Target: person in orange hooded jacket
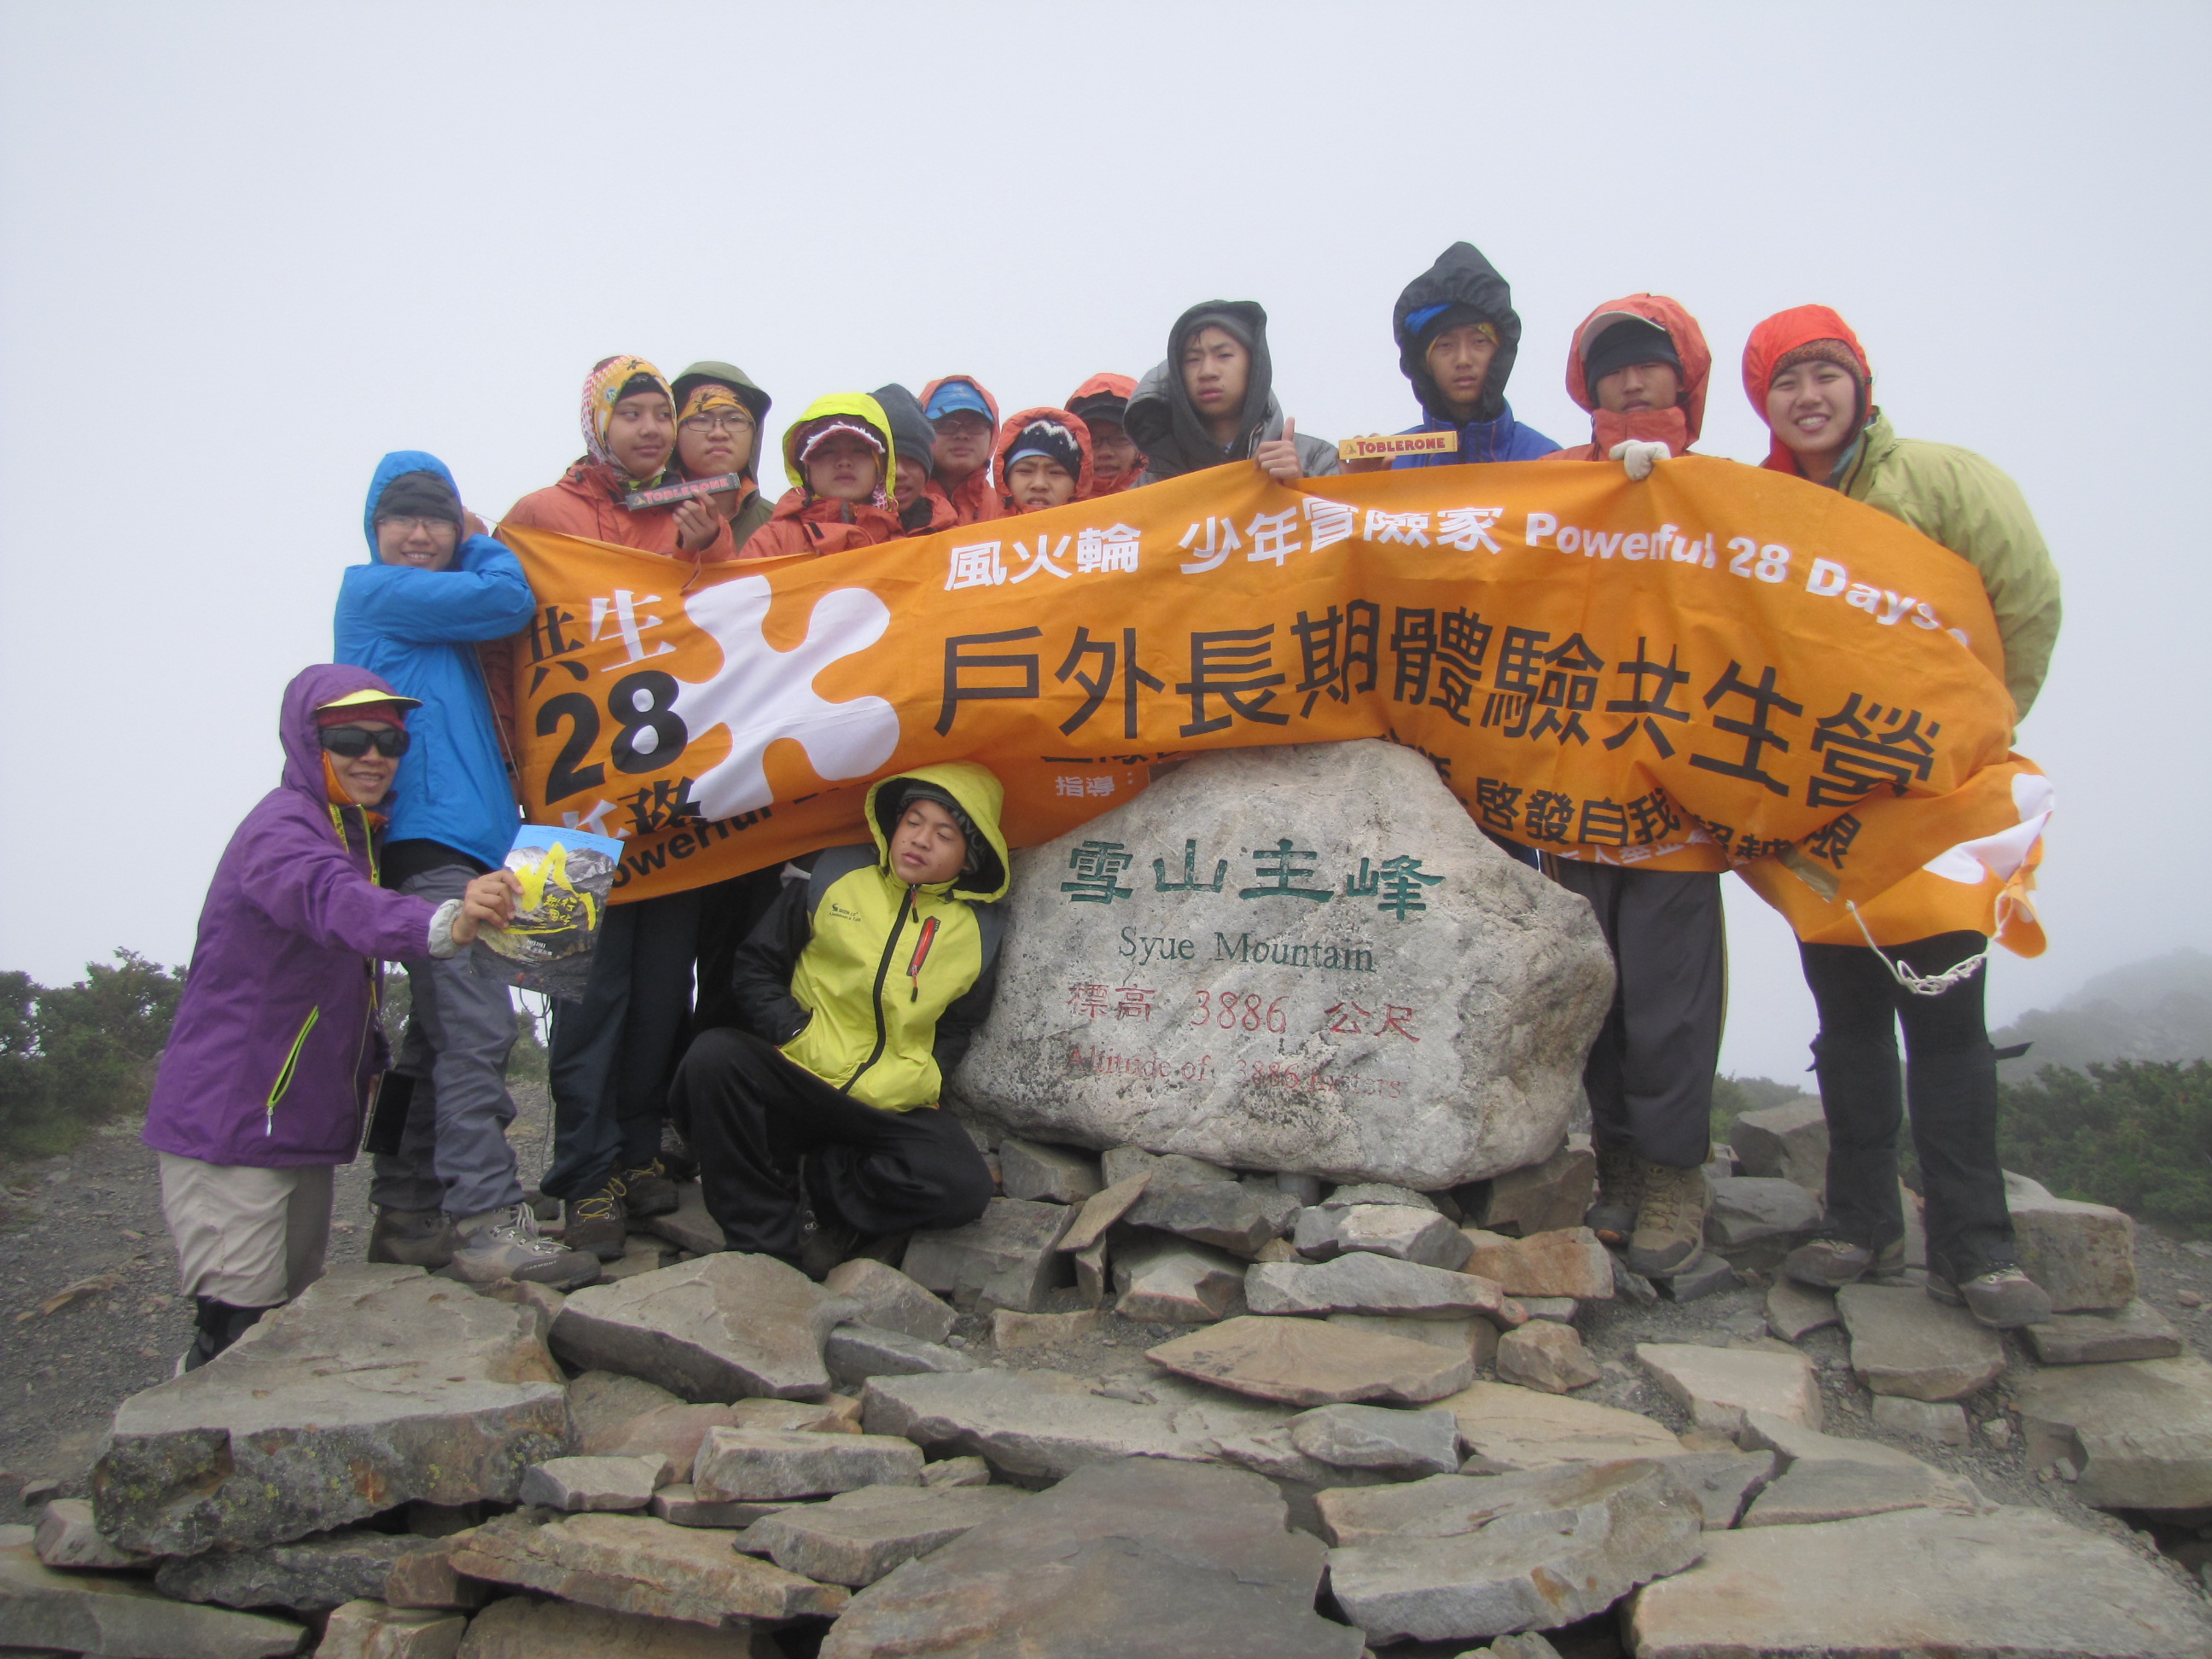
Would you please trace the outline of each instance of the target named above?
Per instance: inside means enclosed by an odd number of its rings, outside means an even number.
[[[676,404],[669,382],[653,364],[635,356],[616,355],[597,363],[582,388],[581,422],[587,453],[572,465],[559,482],[520,498],[509,511],[501,527],[544,530],[706,562],[728,562],[738,553],[728,521],[700,501],[630,509],[625,496],[669,481],[677,447]]]
[[[1023,514],[1090,498],[1094,483],[1091,439],[1085,422],[1065,409],[1042,407],[1019,411],[1005,422],[994,459],[997,489],[1008,514]]]
[[[954,507],[956,524],[963,526],[1003,517],[1005,509],[990,478],[989,456],[1000,422],[996,399],[973,376],[952,375],[928,382],[920,397],[925,415],[934,427],[933,479]]]
[[[1631,1269],[1650,1277],[1674,1277],[1700,1261],[1708,1194],[1702,1169],[1709,1150],[1711,1096],[1725,1010],[1724,924],[1719,874],[1546,857],[1546,872],[1591,904],[1617,965],[1614,1003],[1584,1063],[1600,1189],[1585,1221],[1608,1244],[1626,1246]],[[1566,373],[1568,394],[1592,416],[1592,442],[1557,452],[1555,459],[1622,460],[1632,479],[1647,477],[1656,458],[1686,453],[1700,430],[1711,355],[1700,329],[1685,308],[1667,297],[1641,293],[1601,305],[1576,329]]]
[[[746,560],[801,554],[823,555],[899,539],[907,535],[890,493],[890,480],[895,476],[896,453],[890,420],[874,397],[861,394],[834,394],[816,399],[783,437],[787,473],[794,487],[779,501],[771,519],[747,542],[743,556]]]
[[[1065,408],[1083,421],[1090,433],[1093,483],[1079,491],[1078,500],[1086,500],[1124,491],[1133,485],[1147,463],[1126,430],[1127,407],[1137,385],[1132,377],[1102,372],[1085,380],[1067,399]]]

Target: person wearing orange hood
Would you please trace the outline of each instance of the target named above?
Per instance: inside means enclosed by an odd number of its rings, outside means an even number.
[[[793,488],[780,500],[769,521],[748,541],[743,556],[748,560],[799,554],[823,555],[898,539],[907,535],[889,490],[896,465],[890,421],[874,397],[859,394],[834,394],[817,399],[784,435],[785,469]]]
[[[925,416],[934,426],[933,479],[954,507],[956,524],[963,526],[1003,517],[1005,509],[990,478],[990,455],[1000,422],[997,400],[973,377],[956,374],[929,382],[920,397]]]
[[[1146,459],[1125,429],[1127,404],[1137,386],[1133,378],[1103,372],[1086,380],[1068,398],[1064,407],[1085,422],[1091,438],[1092,483],[1079,491],[1079,500],[1089,500],[1131,489],[1146,468]]]
[[[501,527],[544,530],[706,562],[734,559],[738,550],[728,520],[699,501],[632,509],[624,503],[628,495],[671,481],[677,453],[677,405],[670,384],[651,363],[635,356],[616,355],[597,363],[582,388],[581,424],[587,453],[572,465],[558,483],[524,496],[509,510]]]
[[[1584,1079],[1599,1168],[1599,1192],[1585,1221],[1607,1244],[1626,1245],[1632,1271],[1663,1279],[1692,1269],[1700,1259],[1709,1194],[1703,1170],[1709,1152],[1711,1097],[1726,1004],[1723,910],[1719,875],[1546,857],[1546,872],[1591,904],[1617,965],[1613,1005],[1585,1061]],[[1698,323],[1674,300],[1645,293],[1601,305],[1576,330],[1565,379],[1570,397],[1592,415],[1592,442],[1558,453],[1558,459],[1621,460],[1632,479],[1647,477],[1656,459],[1686,453],[1699,434],[1711,356]]]
[[[2019,1268],[1996,1144],[1997,1079],[1984,1012],[1987,938],[1971,928],[1907,940],[1885,936],[1878,920],[1861,944],[1800,943],[1801,957],[1820,1024],[1813,1050],[1832,1144],[1826,1174],[1827,1235],[1793,1251],[1781,1269],[1790,1279],[1827,1289],[1903,1267],[1905,1224],[1898,1188],[1897,1139],[1905,1103],[1925,1186],[1929,1294],[2001,1329],[2040,1322],[2052,1313],[2051,1297]],[[2018,486],[1985,459],[1960,448],[1899,438],[1872,397],[1868,356],[1847,323],[1827,307],[1803,306],[1769,317],[1753,331],[1743,355],[1744,388],[1773,437],[1765,468],[1839,491],[1910,524],[1973,565],[1988,591],[2004,650],[2006,683],[2023,717],[2039,690],[2060,623],[2059,576]],[[1906,1053],[1901,1091],[1896,1032],[1901,1022]]]
[[[1019,514],[1047,509],[1090,497],[1094,482],[1091,434],[1085,422],[1064,409],[1042,407],[1021,411],[1006,421],[994,458],[997,488],[1008,514]]]

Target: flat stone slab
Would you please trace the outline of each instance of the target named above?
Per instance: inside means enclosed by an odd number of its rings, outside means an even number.
[[[1507,1297],[1496,1282],[1470,1274],[1364,1252],[1353,1252],[1320,1263],[1287,1262],[1255,1264],[1246,1273],[1243,1283],[1244,1303],[1254,1314],[1323,1316],[1336,1312],[1364,1313],[1399,1317],[1444,1320],[1500,1316]]]
[[[1934,1403],[1899,1395],[1877,1395],[1873,1397],[1871,1415],[1877,1427],[1951,1445],[1965,1445],[1971,1442],[1971,1431],[1964,1408],[1954,1403]]]
[[[1783,1340],[1796,1342],[1812,1331],[1839,1323],[1841,1318],[1833,1292],[1806,1286],[1778,1276],[1767,1289],[1764,1303],[1766,1320],[1771,1333]]]
[[[465,1659],[548,1659],[548,1656],[591,1656],[591,1659],[781,1659],[782,1650],[766,1632],[704,1626],[559,1601],[539,1601],[526,1595],[499,1600],[472,1619],[462,1652]]]
[[[981,1523],[1028,1501],[1030,1495],[1011,1486],[872,1487],[849,1492],[817,1504],[797,1506],[757,1522],[747,1534],[744,1547],[749,1553],[767,1554],[780,1566],[809,1578],[858,1589],[872,1584],[908,1561],[929,1553]]]
[[[633,1224],[674,1245],[702,1258],[723,1252],[727,1249],[725,1234],[707,1209],[700,1184],[695,1181],[678,1184],[678,1206],[675,1211],[653,1218],[638,1218]]]
[[[905,1273],[927,1290],[950,1297],[957,1306],[988,1311],[1000,1306],[1026,1311],[1039,1311],[1049,1290],[1072,1281],[1072,1269],[1055,1249],[1078,1213],[1067,1206],[994,1197],[980,1219],[957,1229],[916,1232],[901,1264]]]
[[[1584,1347],[1578,1334],[1567,1325],[1551,1322],[1534,1322],[1501,1336],[1496,1353],[1496,1366],[1500,1381],[1556,1395],[1565,1394],[1597,1382],[1602,1374],[1598,1364]]]
[[[1733,1249],[1766,1240],[1808,1236],[1820,1224],[1824,1211],[1820,1200],[1798,1184],[1786,1179],[1747,1176],[1711,1182],[1711,1204],[1705,1233],[1709,1242],[1723,1249]]]
[[[1160,1186],[1237,1182],[1238,1177],[1235,1170],[1206,1160],[1180,1153],[1157,1154],[1133,1145],[1124,1144],[1105,1151],[1101,1158],[1102,1176],[1110,1188],[1143,1174]]]
[[[672,1392],[640,1379],[596,1370],[578,1377],[570,1386],[569,1404],[577,1453],[589,1456],[661,1456],[677,1468],[687,1468],[706,1430],[714,1426],[737,1426],[742,1420],[738,1405],[686,1403]]]
[[[1670,1397],[1689,1412],[1698,1426],[1734,1435],[1743,1428],[1747,1411],[1763,1412],[1817,1431],[1822,1425],[1822,1406],[1815,1369],[1803,1355],[1765,1349],[1711,1348],[1694,1344],[1638,1344],[1635,1356]]]
[[[607,1285],[592,1285],[570,1295],[551,1332],[553,1351],[574,1367],[616,1371],[648,1380],[692,1402],[727,1402],[745,1397],[817,1399],[831,1387],[821,1351],[830,1331],[852,1309],[795,1269],[769,1256],[726,1251]]]
[[[1163,1369],[1255,1397],[1304,1406],[1363,1401],[1422,1405],[1465,1389],[1474,1375],[1471,1361],[1442,1348],[1351,1330],[1321,1321],[1243,1316],[1150,1349],[1146,1357]]]
[[[2160,1510],[2212,1508],[2212,1364],[2191,1354],[2177,1358],[2051,1368],[2030,1376],[2014,1392],[2030,1468],[2047,1467],[2063,1456],[2079,1472],[2074,1494],[2094,1507]]]
[[[1066,1205],[1080,1203],[1098,1193],[1103,1185],[1097,1158],[1077,1150],[1030,1142],[1011,1135],[1001,1139],[998,1147],[1004,1194],[1010,1199],[1048,1201]]]
[[[991,1485],[991,1472],[988,1463],[981,1456],[969,1455],[940,1460],[926,1464],[923,1474],[923,1485],[928,1488],[979,1487]]]
[[[1318,1540],[1286,1530],[1285,1501],[1268,1481],[1248,1472],[1140,1457],[1080,1469],[1050,1490],[992,1518],[860,1593],[823,1643],[821,1659],[881,1659],[881,1655],[1042,1655],[1071,1659],[1358,1659],[1360,1634],[1313,1611],[1325,1557]]]
[[[1145,1193],[1153,1176],[1150,1170],[1141,1168],[1138,1172],[1102,1189],[1083,1202],[1074,1222],[1062,1236],[1056,1248],[1064,1253],[1073,1254],[1087,1251],[1104,1237],[1109,1228],[1122,1218]]]
[[[477,1528],[453,1557],[457,1569],[471,1577],[534,1589],[568,1601],[617,1611],[713,1626],[732,1620],[780,1620],[809,1615],[836,1617],[850,1597],[845,1588],[819,1584],[732,1550],[730,1533],[678,1527],[647,1516],[590,1514],[563,1517],[542,1525],[528,1511],[495,1518]]]
[[[2024,1332],[2039,1361],[2045,1365],[2111,1363],[2176,1357],[2184,1352],[2183,1338],[2172,1322],[2149,1304],[2139,1298],[2113,1313],[2059,1314],[2045,1322],[2027,1327]]]
[[[1472,1474],[1497,1474],[1565,1464],[1682,1456],[1687,1450],[1678,1436],[1652,1419],[1620,1408],[1498,1382],[1478,1382],[1437,1404],[1453,1412],[1470,1454],[1462,1472]]]
[[[1565,1297],[1578,1299],[1610,1299],[1614,1292],[1614,1267],[1610,1254],[1590,1230],[1578,1226],[1516,1239],[1478,1229],[1462,1230],[1470,1246],[1462,1271],[1496,1280],[1510,1297]]]
[[[1749,1176],[1786,1179],[1817,1198],[1823,1194],[1830,1142],[1824,1114],[1818,1098],[1804,1097],[1740,1115],[1729,1132],[1735,1159]]]
[[[1800,1461],[1814,1462],[1854,1461],[1897,1468],[1925,1467],[1906,1453],[1874,1441],[1830,1435],[1760,1410],[1746,1410],[1744,1427],[1735,1436],[1743,1449],[1773,1451],[1790,1466]]]
[[[1722,1659],[1722,1656],[1759,1655],[1762,1659],[1826,1659],[1839,1653],[1870,1659],[1923,1659],[1930,1654],[1996,1655],[2018,1659],[2196,1659],[2212,1652],[2212,1623],[2202,1599],[2112,1539],[2081,1530],[2040,1510],[2003,1507],[1984,1516],[1916,1510],[1819,1525],[1768,1527],[1705,1535],[1704,1559],[1686,1572],[1644,1587],[1627,1606],[1622,1632],[1638,1659]]]
[[[953,1309],[902,1271],[868,1258],[857,1258],[834,1267],[823,1280],[823,1289],[856,1304],[853,1322],[896,1332],[930,1343],[942,1344],[953,1329],[957,1316]]]
[[[712,1500],[701,1498],[689,1481],[664,1486],[654,1493],[649,1508],[653,1516],[679,1526],[739,1531],[773,1514],[809,1500]]]
[[[41,1562],[52,1568],[126,1570],[152,1567],[159,1559],[121,1548],[97,1532],[89,1500],[58,1498],[49,1501],[41,1510],[34,1531],[34,1551]]]
[[[859,1323],[848,1323],[833,1329],[823,1347],[823,1359],[832,1379],[839,1387],[856,1390],[872,1376],[972,1370],[975,1362],[958,1350],[898,1331]]]
[[[1164,1235],[1146,1235],[1114,1246],[1112,1273],[1117,1296],[1115,1310],[1125,1319],[1139,1322],[1208,1323],[1243,1312],[1246,1264],[1225,1252]]]
[[[1364,1252],[1443,1269],[1458,1269],[1468,1255],[1468,1244],[1458,1230],[1431,1206],[1392,1204],[1328,1204],[1297,1211],[1291,1242],[1302,1256],[1321,1261],[1349,1252]]]
[[[1403,1410],[1356,1405],[1331,1405],[1303,1413],[1290,1420],[1291,1440],[1300,1451],[1334,1468],[1384,1469],[1401,1478],[1455,1473],[1459,1466],[1457,1422],[1450,1412],[1443,1409]]]
[[[1859,1462],[1800,1460],[1764,1489],[1741,1523],[1747,1528],[1820,1523],[1911,1509],[1941,1509],[1963,1513],[1978,1513],[1990,1507],[1970,1482],[1921,1464],[1896,1468]]]
[[[56,1571],[37,1559],[29,1526],[0,1526],[0,1626],[9,1644],[19,1650],[95,1654],[130,1659],[271,1659],[296,1652],[307,1632],[292,1621],[171,1601],[135,1577]],[[1321,1546],[1313,1540],[1316,1561]]]
[[[162,1594],[179,1601],[216,1603],[241,1608],[287,1608],[300,1612],[325,1611],[357,1599],[383,1601],[392,1573],[408,1555],[439,1549],[440,1540],[350,1528],[247,1550],[210,1552],[198,1556],[170,1558],[161,1563],[153,1582]]]
[[[1469,1356],[1479,1370],[1492,1364],[1499,1334],[1496,1322],[1482,1318],[1449,1321],[1335,1312],[1326,1316],[1328,1322],[1355,1330],[1425,1342]]]
[[[1849,1285],[1838,1292],[1838,1307],[1850,1340],[1852,1370],[1871,1392],[1929,1401],[1952,1401],[1978,1392],[2003,1373],[2006,1362],[2001,1335],[1981,1324],[1963,1309],[1936,1303],[1921,1288]]]
[[[167,1555],[252,1547],[331,1529],[410,1500],[444,1504],[514,1500],[528,1465],[568,1450],[569,1422],[562,1376],[538,1336],[536,1310],[478,1296],[415,1267],[367,1265],[334,1268],[293,1303],[265,1316],[216,1362],[126,1399],[116,1411],[110,1443],[91,1473],[97,1528],[122,1547]]]
[[[1780,1460],[1775,1453],[1716,1451],[1690,1454],[1668,1459],[1668,1466],[1701,1509],[1705,1531],[1726,1530],[1736,1525],[1745,1504],[1772,1480]]]
[[[577,1456],[546,1460],[526,1471],[521,1493],[522,1503],[569,1512],[643,1510],[649,1504],[654,1491],[672,1480],[674,1469],[668,1457],[656,1455]]]
[[[1062,1346],[1092,1334],[1099,1328],[1100,1316],[1097,1310],[1086,1310],[1055,1314],[1027,1314],[1007,1310],[996,1310],[992,1316],[992,1346],[1000,1353],[1021,1349]]]
[[[1151,1184],[1127,1212],[1125,1219],[1133,1225],[1150,1228],[1214,1247],[1249,1259],[1262,1245],[1286,1232],[1301,1208],[1295,1198],[1279,1191],[1258,1189],[1241,1182],[1212,1182],[1182,1186]]]
[[[1641,1583],[1684,1569],[1705,1547],[1704,1512],[1662,1462],[1638,1461],[1476,1480],[1448,1475],[1399,1487],[1323,1492],[1316,1501],[1328,1530],[1344,1541],[1329,1554],[1330,1590],[1344,1613],[1377,1645],[1407,1638],[1440,1642],[1550,1628],[1601,1612]]]
[[[2138,1292],[2134,1253],[2135,1223],[2124,1212],[2108,1206],[2057,1198],[2034,1182],[2007,1171],[2006,1193],[2020,1266],[2051,1295],[2055,1312],[2118,1310],[2136,1299]]]
[[[870,1486],[920,1486],[923,1461],[921,1449],[902,1437],[866,1433],[858,1435],[716,1429],[702,1442],[690,1476],[696,1497],[709,1501],[767,1500],[817,1497]]]
[[[1569,1144],[1540,1163],[1501,1174],[1488,1182],[1463,1218],[1471,1224],[1487,1231],[1525,1236],[1579,1226],[1595,1198],[1595,1158],[1589,1146]]]
[[[394,1608],[372,1598],[352,1601],[331,1611],[316,1651],[316,1659],[454,1659],[468,1623],[465,1614],[451,1610]]]

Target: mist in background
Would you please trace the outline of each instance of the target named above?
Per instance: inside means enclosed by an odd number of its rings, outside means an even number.
[[[2208,810],[2202,690],[2209,601],[2197,413],[2203,377],[2208,12],[2202,6],[1756,6],[1210,5],[9,5],[0,8],[0,964],[64,983],[118,945],[183,963],[211,866],[239,817],[277,778],[277,696],[297,667],[327,658],[338,574],[365,557],[360,508],[374,464],[394,447],[438,453],[488,520],[576,456],[579,384],[604,355],[733,361],[775,397],[768,439],[818,393],[972,373],[1009,408],[1059,401],[1093,371],[1144,372],[1182,309],[1206,297],[1258,298],[1269,310],[1279,393],[1300,428],[1325,437],[1412,423],[1389,322],[1397,291],[1454,239],[1474,241],[1511,280],[1525,334],[1510,395],[1517,415],[1565,445],[1588,439],[1562,383],[1571,328],[1597,301],[1640,289],[1674,295],[1702,320],[1717,358],[1702,451],[1756,461],[1766,438],[1738,386],[1741,341],[1760,317],[1801,302],[1832,304],[1857,328],[1899,431],[1980,451],[2021,482],[2065,575],[2067,617],[2051,679],[2018,741],[2059,787],[2041,896],[2050,954],[1993,963],[1992,1025],[2116,967],[2204,939],[2212,896],[2172,849]],[[1788,929],[1733,882],[1726,1070],[1797,1078],[1813,1024]]]

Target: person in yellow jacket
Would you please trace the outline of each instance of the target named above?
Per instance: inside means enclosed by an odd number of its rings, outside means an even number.
[[[992,1002],[1004,916],[991,907],[1008,890],[1010,864],[999,826],[1002,786],[985,767],[956,761],[881,780],[869,789],[865,808],[873,842],[823,851],[804,881],[791,880],[738,951],[732,982],[741,1026],[704,1031],[687,1052],[672,1094],[672,1112],[700,1162],[703,1198],[732,1250],[771,1255],[820,1278],[863,1237],[961,1225],[982,1215],[994,1186],[981,1152],[960,1123],[939,1109],[944,1079],[959,1062]]]

